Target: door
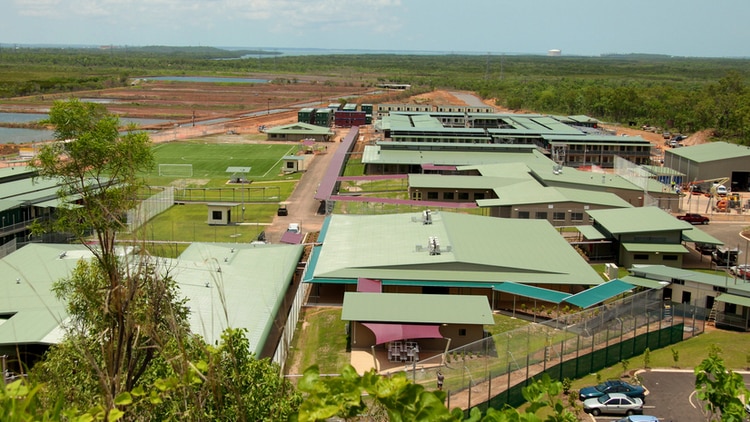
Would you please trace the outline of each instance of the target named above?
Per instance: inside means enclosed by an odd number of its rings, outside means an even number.
[[[689,304],[691,301],[691,292],[687,291],[683,291],[682,294],[682,296],[681,303],[685,304]]]
[[[706,299],[706,309],[712,309],[714,305],[715,298],[712,296],[707,296]]]

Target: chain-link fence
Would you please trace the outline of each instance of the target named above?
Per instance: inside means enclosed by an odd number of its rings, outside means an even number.
[[[423,360],[403,369],[414,382],[423,384],[430,389],[435,388],[438,369],[444,376],[444,388],[448,393],[449,408],[501,407],[505,404],[516,406],[524,402],[521,391],[530,379],[546,372],[554,379],[577,378],[615,364],[643,352],[646,348],[657,349],[677,342],[702,332],[704,328],[705,310],[685,304],[665,303],[661,297],[661,292],[650,290],[595,308],[542,323],[536,323],[511,331],[494,335],[429,359]]]

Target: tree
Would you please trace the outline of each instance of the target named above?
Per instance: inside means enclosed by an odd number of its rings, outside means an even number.
[[[116,236],[125,226],[124,216],[137,202],[137,192],[143,183],[138,174],[152,167],[153,161],[148,134],[130,128],[122,135],[118,117],[107,113],[103,106],[74,100],[56,101],[50,111],[49,122],[54,125],[56,142],[43,147],[33,164],[41,178],[57,178],[61,184],[59,195],[63,205],[50,225],[34,229],[69,233],[92,252],[94,260],[89,263],[81,261],[72,275],[56,284],[55,291],[58,297],[66,302],[70,320],[67,339],[79,354],[79,368],[89,368],[99,386],[98,393],[107,409],[115,408],[115,397],[134,388],[154,360],[158,349],[169,339],[184,337],[187,332],[187,308],[177,298],[176,285],[166,269],[157,267],[156,263],[146,255],[118,255],[116,248]],[[95,242],[91,242],[88,236],[93,230]]]
[[[372,369],[360,377],[352,366],[347,366],[338,377],[321,378],[317,367],[313,366],[305,371],[298,388],[305,396],[297,415],[297,421],[321,421],[336,417],[346,419],[369,415],[380,406],[384,408],[390,421],[443,421],[492,422],[576,422],[578,419],[575,414],[567,410],[560,397],[563,390],[563,382],[553,380],[546,374],[522,389],[522,394],[530,405],[522,412],[506,406],[502,409],[489,408],[484,416],[478,408],[472,408],[468,418],[464,419],[463,411],[457,408],[449,411],[445,405],[446,393],[442,391],[428,391],[421,385],[411,383],[405,373],[397,373],[388,377],[380,376]],[[536,415],[543,410],[547,416],[543,419]],[[363,393],[366,393],[370,401],[363,400]]]
[[[741,397],[750,397],[750,392],[745,386],[742,376],[726,368],[723,360],[720,356],[721,349],[713,344],[709,350],[709,356],[700,363],[695,369],[696,378],[695,386],[699,400],[705,401],[705,408],[708,413],[708,420],[715,420],[714,415],[719,415],[721,422],[739,422],[745,420],[745,409]]]

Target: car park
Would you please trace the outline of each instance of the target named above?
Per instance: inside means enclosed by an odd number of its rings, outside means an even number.
[[[583,408],[586,413],[590,413],[595,416],[602,414],[616,414],[631,415],[643,413],[643,401],[639,398],[633,398],[621,393],[612,393],[603,395],[599,397],[584,400],[583,404]]]
[[[602,396],[606,394],[615,393],[621,393],[630,397],[644,399],[645,397],[645,389],[639,385],[635,385],[619,380],[608,380],[595,386],[585,387],[579,391],[579,398],[581,401]]]
[[[700,214],[692,213],[687,213],[683,215],[677,216],[678,219],[685,221],[691,224],[708,224],[710,220],[709,218]]]

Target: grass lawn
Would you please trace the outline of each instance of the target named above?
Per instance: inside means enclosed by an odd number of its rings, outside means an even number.
[[[650,351],[648,368],[675,368],[692,370],[708,357],[709,348],[712,344],[720,347],[721,351],[720,355],[724,361],[726,367],[734,371],[746,370],[750,365],[750,333],[744,333],[711,329],[702,334],[669,347]],[[601,380],[620,378],[624,371],[623,365],[619,364],[602,370],[598,373]],[[592,374],[572,382],[572,388],[577,389],[597,383],[597,374]],[[644,369],[644,353],[628,360],[628,370]],[[676,363],[674,359],[673,350],[677,352],[678,358]]]
[[[155,168],[146,175],[149,185],[167,185],[176,178],[197,179],[210,179],[210,186],[220,186],[226,183],[231,174],[226,172],[228,167],[250,167],[251,171],[244,176],[249,180],[256,181],[276,180],[280,178],[280,168],[282,164],[282,157],[286,155],[294,155],[298,148],[298,144],[237,144],[213,142],[209,139],[157,144],[153,147],[153,151],[156,164]],[[170,177],[159,176],[159,164],[192,164],[192,176],[181,174],[182,169],[172,169],[175,175]]]
[[[302,374],[309,366],[318,365],[321,374],[339,374],[344,366],[350,363],[350,354],[347,350],[347,336],[345,331],[346,323],[341,320],[341,307],[308,307],[303,309],[302,324],[294,338],[287,364],[287,372],[291,374]]]

